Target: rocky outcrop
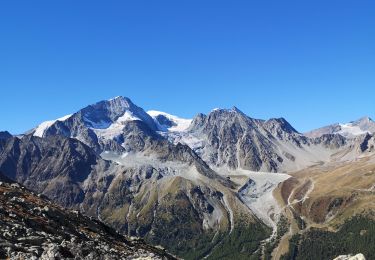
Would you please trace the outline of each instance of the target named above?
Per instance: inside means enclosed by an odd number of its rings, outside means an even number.
[[[70,211],[54,204],[43,196],[34,194],[17,183],[8,183],[1,181],[0,187],[0,259],[66,259],[70,258],[79,259],[135,259],[139,258],[146,259],[176,259],[161,249],[155,248],[146,244],[140,239],[129,240],[101,222],[83,215],[77,211]],[[0,173],[0,179],[4,178]]]
[[[366,260],[365,256],[362,254],[358,254],[354,255],[343,255],[339,256],[332,260]]]
[[[189,130],[192,134],[197,136],[204,141],[200,154],[207,163],[216,167],[226,166],[232,169],[240,168],[258,171],[262,169],[266,171],[276,171],[283,158],[276,153],[276,146],[258,129],[261,121],[249,118],[236,108],[229,110],[218,109],[211,112],[208,116],[198,115],[193,121]]]

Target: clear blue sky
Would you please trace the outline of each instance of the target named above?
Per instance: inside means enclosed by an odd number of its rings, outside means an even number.
[[[364,115],[375,117],[375,0],[256,1],[214,0],[128,1],[26,0],[5,0],[0,2],[0,129],[6,129],[13,133],[20,133],[33,127],[42,121],[59,117],[73,112],[91,103],[120,95],[129,97],[138,105],[146,109],[162,110],[184,117],[192,117],[199,112],[208,113],[212,108],[236,106],[249,115],[256,118],[284,117],[301,132],[334,122],[344,122],[356,119]]]

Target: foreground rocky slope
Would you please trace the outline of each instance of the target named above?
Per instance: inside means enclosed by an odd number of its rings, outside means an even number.
[[[100,222],[92,218],[88,218],[77,211],[70,211],[60,207],[52,203],[42,195],[36,195],[20,185],[16,183],[12,183],[0,173],[0,259],[10,258],[13,259],[65,259],[69,258],[80,259],[174,259],[174,257],[166,253],[164,250],[152,247],[139,240],[134,240],[130,241],[112,229]]]

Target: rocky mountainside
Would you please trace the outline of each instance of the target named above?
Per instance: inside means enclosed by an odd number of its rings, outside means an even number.
[[[5,139],[13,137],[12,136],[9,132],[5,131],[0,131],[0,139]]]
[[[298,132],[283,118],[264,120],[250,118],[238,109],[234,107],[233,109],[216,109],[210,112],[208,115],[200,114],[195,117],[188,129],[182,132],[169,132],[164,134],[171,142],[176,143],[180,142],[188,145],[206,162],[213,168],[222,170],[231,171],[238,169],[243,169],[255,171],[278,172],[290,172],[302,169],[317,164],[324,163],[334,160],[340,160],[335,154],[349,150],[351,146],[359,142],[352,140],[349,143],[348,139],[340,135],[326,134],[313,138],[308,137]]]
[[[125,140],[132,139],[126,135],[136,132],[143,133],[148,136],[153,136],[153,132],[157,127],[153,119],[141,108],[132,103],[130,99],[122,97],[117,97],[113,99],[102,101],[86,107],[71,115],[66,116],[56,120],[44,122],[31,132],[34,136],[43,137],[61,135],[79,140],[93,148],[98,152],[106,150],[124,151],[128,149],[133,149],[139,144],[128,142],[124,144]]]
[[[202,236],[211,241],[217,232],[223,233],[216,239],[233,229],[236,223],[242,223],[246,226],[254,224],[263,226],[231,190],[234,185],[231,181],[215,173],[188,147],[183,145],[173,145],[167,142],[163,142],[151,147],[158,153],[158,158],[146,155],[132,154],[126,157],[105,153],[101,157],[92,149],[78,140],[57,135],[41,138],[31,135],[27,135],[21,138],[14,137],[0,141],[0,170],[7,172],[8,177],[18,181],[27,187],[45,195],[63,206],[82,211],[91,216],[97,217],[128,236],[140,236],[155,244],[171,245],[177,241],[186,241],[180,245],[175,245],[174,252],[189,252]],[[201,248],[203,254],[219,242],[214,240]],[[188,238],[190,243],[185,243]]]
[[[124,235],[141,237],[151,244],[164,246],[173,253],[187,259],[216,258],[235,258],[258,259],[278,250],[277,243],[282,240],[286,225],[295,223],[302,218],[310,219],[312,223],[319,223],[316,219],[332,214],[331,200],[322,212],[319,207],[305,205],[302,210],[293,210],[292,216],[286,212],[285,196],[298,201],[317,187],[301,177],[305,169],[315,169],[319,172],[326,172],[328,166],[335,169],[344,164],[352,164],[359,160],[372,161],[375,156],[375,137],[369,133],[350,137],[334,132],[308,136],[298,132],[283,118],[264,120],[251,118],[237,108],[212,110],[208,115],[199,114],[192,120],[184,119],[159,111],[145,111],[127,98],[117,97],[85,107],[71,115],[43,123],[21,136],[0,135],[0,171],[6,172],[6,177],[16,181],[35,192],[43,194],[61,206],[80,211],[107,224]],[[370,129],[371,120],[363,120],[350,126]],[[333,189],[328,185],[327,195]],[[274,197],[282,187],[281,195]],[[354,178],[352,185],[359,180]]]
[[[162,249],[153,247],[146,244],[141,240],[128,240],[114,230],[93,218],[89,218],[76,211],[67,210],[54,204],[41,194],[37,195],[18,184],[10,182],[8,178],[0,173],[0,259],[7,259],[120,259],[176,259]]]
[[[355,137],[359,135],[370,134],[375,133],[375,123],[371,118],[367,117],[363,117],[359,119],[358,120],[343,124],[339,123],[337,123],[327,126],[313,130],[304,134],[307,136],[310,137],[319,137],[325,134],[339,134],[346,137],[351,138]]]

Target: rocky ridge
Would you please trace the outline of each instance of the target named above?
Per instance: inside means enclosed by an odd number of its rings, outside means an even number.
[[[148,259],[176,259],[164,250],[150,246],[138,239],[129,240],[99,221],[85,216],[78,211],[67,210],[54,204],[43,195],[33,193],[17,183],[11,182],[0,173],[0,258],[21,259]]]

